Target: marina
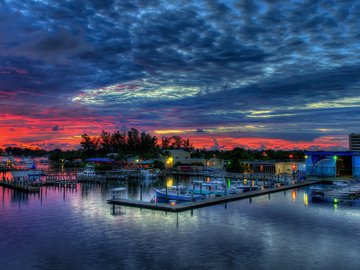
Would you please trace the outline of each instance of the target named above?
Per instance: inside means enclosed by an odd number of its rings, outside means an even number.
[[[171,204],[150,202],[144,201],[124,199],[112,199],[108,200],[109,205],[110,204],[128,206],[156,210],[174,212],[179,212],[186,211],[198,208],[205,207],[218,204],[222,204],[233,201],[251,198],[256,196],[269,195],[272,193],[303,187],[319,183],[322,181],[309,181],[307,182],[293,184],[285,186],[278,186],[274,188],[271,188],[260,190],[251,191],[243,193],[211,198],[178,204],[174,200]]]

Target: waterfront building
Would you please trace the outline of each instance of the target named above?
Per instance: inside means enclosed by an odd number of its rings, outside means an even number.
[[[251,162],[250,163],[250,168],[252,172],[257,173],[264,173],[275,174],[276,170],[274,161],[253,161]]]
[[[164,163],[166,168],[172,168],[178,164],[185,165],[181,167],[187,167],[192,166],[201,167],[205,170],[210,169],[215,169],[220,170],[224,169],[225,163],[225,161],[221,159],[215,158],[206,159],[204,158],[191,158],[191,154],[188,152],[180,149],[176,149],[174,150],[167,150],[165,151],[169,154],[165,156],[164,156],[162,160]],[[195,169],[198,170],[198,168]]]
[[[306,173],[307,175],[314,176],[339,177],[339,176],[356,177],[360,177],[360,152],[354,151],[305,151]]]
[[[351,133],[349,136],[349,150],[352,151],[360,151],[360,134]]]
[[[304,162],[300,162],[296,161],[297,162],[288,161],[284,161],[286,162],[276,162],[275,164],[275,168],[276,174],[286,174],[290,175],[295,173],[298,172],[305,172],[306,170],[306,165]]]

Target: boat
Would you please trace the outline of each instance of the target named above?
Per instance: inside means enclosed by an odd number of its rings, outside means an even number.
[[[190,194],[191,193],[203,195],[205,197],[225,196],[234,192],[231,191],[234,189],[228,189],[224,182],[216,181],[206,182],[202,181],[194,181],[192,185],[189,189]]]
[[[160,170],[156,169],[144,169],[140,170],[141,177],[142,176],[147,179],[148,178],[155,178],[159,177],[160,173]]]
[[[110,189],[110,198],[113,200],[124,198],[126,197],[126,188],[122,187],[117,187],[119,188],[114,188]]]
[[[33,169],[23,170],[15,170],[11,171],[11,174],[14,178],[19,179],[37,180],[38,179],[42,176],[44,175],[43,171],[35,169],[37,168],[35,166]]]
[[[348,184],[344,183],[339,185],[338,183],[327,187],[321,186],[313,186],[309,188],[309,194],[313,200],[323,201],[335,203],[344,202],[351,202],[355,200],[360,200],[360,184]]]
[[[82,172],[78,172],[77,176],[80,177],[94,177],[96,176],[95,167],[92,165],[86,165],[83,171]]]
[[[171,186],[164,189],[155,189],[156,197],[157,201],[161,201],[165,200],[166,202],[171,200],[175,200],[179,202],[183,202],[198,201],[202,200],[203,196],[202,195],[198,195],[191,193],[188,191],[188,187],[184,186]]]
[[[256,185],[252,186],[248,184],[241,184],[243,183],[236,185],[235,187],[238,193],[239,192],[246,192],[255,190],[259,190],[259,186]]]
[[[234,193],[249,192],[247,191],[259,190],[259,187],[257,183],[259,181],[255,180],[257,181],[231,181],[230,185],[236,192]]]

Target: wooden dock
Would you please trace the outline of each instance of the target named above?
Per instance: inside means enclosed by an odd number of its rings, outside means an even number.
[[[10,188],[16,190],[26,192],[38,192],[40,191],[40,187],[36,186],[33,186],[26,182],[18,181],[14,181],[2,180],[4,181],[0,181],[0,186],[7,187],[5,188]]]
[[[307,181],[299,183],[271,188],[269,188],[262,190],[251,191],[247,192],[220,197],[210,198],[195,202],[189,202],[177,204],[173,206],[169,204],[163,203],[155,203],[137,200],[124,199],[120,199],[108,200],[109,204],[151,209],[154,210],[173,212],[180,212],[213,205],[225,203],[237,200],[240,200],[273,193],[287,190],[297,188],[299,188],[319,183],[322,181],[318,181]]]

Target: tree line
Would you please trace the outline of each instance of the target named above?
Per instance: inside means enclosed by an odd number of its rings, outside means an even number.
[[[185,139],[180,136],[162,137],[160,141],[157,137],[150,134],[144,131],[140,133],[136,128],[132,128],[126,132],[116,131],[112,133],[103,130],[100,135],[91,137],[85,133],[81,136],[80,149],[84,156],[91,157],[102,156],[111,153],[117,154],[120,159],[124,159],[129,156],[137,156],[144,159],[149,159],[158,158],[162,151],[162,150],[173,149],[182,149],[186,151],[191,151],[195,149],[189,139]]]
[[[289,160],[298,161],[304,159],[304,151],[300,150],[287,151],[283,150],[274,150],[270,149],[266,150],[247,149],[237,147],[231,150],[217,150],[195,149],[189,139],[178,136],[161,137],[160,139],[144,131],[140,133],[136,128],[132,128],[126,132],[122,131],[108,132],[104,130],[97,136],[90,136],[86,133],[82,134],[79,149],[73,150],[63,151],[59,149],[48,151],[41,149],[35,149],[15,147],[7,147],[2,150],[0,148],[0,154],[7,154],[29,156],[41,156],[48,155],[50,160],[54,161],[58,161],[62,159],[72,161],[76,159],[85,159],[93,157],[103,157],[108,154],[112,153],[119,160],[125,160],[129,157],[134,156],[144,159],[156,159],[160,157],[160,154],[172,149],[181,149],[191,152],[191,157],[208,159],[215,158],[223,159],[228,161],[227,166],[229,170],[237,171],[241,169],[242,161],[261,160],[269,160],[282,161]]]

